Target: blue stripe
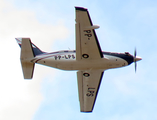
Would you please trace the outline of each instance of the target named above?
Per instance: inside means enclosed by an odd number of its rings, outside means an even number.
[[[103,52],[104,55],[109,55],[121,58],[128,62],[128,66],[129,65],[134,62],[134,57],[133,56],[129,54],[119,53],[115,53],[107,52]]]

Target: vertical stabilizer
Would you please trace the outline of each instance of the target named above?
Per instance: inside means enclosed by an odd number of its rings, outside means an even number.
[[[22,68],[24,77],[24,79],[30,79],[33,77],[34,65],[36,64],[30,61],[34,58],[34,54],[30,38],[20,38],[22,39],[21,50],[21,58],[20,56]]]
[[[30,38],[15,38],[20,47],[21,47],[22,41],[22,39],[29,39],[30,41],[31,46],[33,51],[34,56],[41,55],[39,54],[44,54],[46,52],[41,51],[36,45],[31,42]]]

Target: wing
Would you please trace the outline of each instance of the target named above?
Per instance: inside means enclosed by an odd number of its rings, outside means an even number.
[[[78,71],[77,74],[78,85],[79,93],[80,108],[81,112],[92,112],[96,99],[98,92],[101,82],[101,80],[103,76],[103,71],[99,70],[90,70],[88,71]]]
[[[76,60],[87,59],[87,58],[90,59],[98,59],[103,57],[103,56],[98,40],[94,29],[95,29],[99,28],[99,26],[95,25],[94,26],[91,20],[88,10],[84,8],[76,7],[75,6],[76,10],[76,22],[75,26],[76,30]]]

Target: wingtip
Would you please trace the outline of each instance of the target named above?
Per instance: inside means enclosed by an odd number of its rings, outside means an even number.
[[[81,7],[79,7],[75,6],[75,9],[78,10],[83,11],[87,11],[87,8]]]
[[[90,110],[80,109],[80,112],[85,113],[91,113],[93,111],[93,107],[92,110]]]
[[[80,111],[83,113],[92,113],[92,111]]]

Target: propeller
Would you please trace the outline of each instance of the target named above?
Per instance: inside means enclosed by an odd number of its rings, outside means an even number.
[[[134,59],[135,67],[135,71],[136,73],[137,65],[137,61],[136,56],[137,52],[136,51],[136,47],[134,53]]]
[[[138,56],[136,56],[137,54],[136,49],[135,47],[134,55],[134,59],[135,67],[135,71],[136,73],[137,65],[137,61],[143,60],[142,59],[142,58]]]

